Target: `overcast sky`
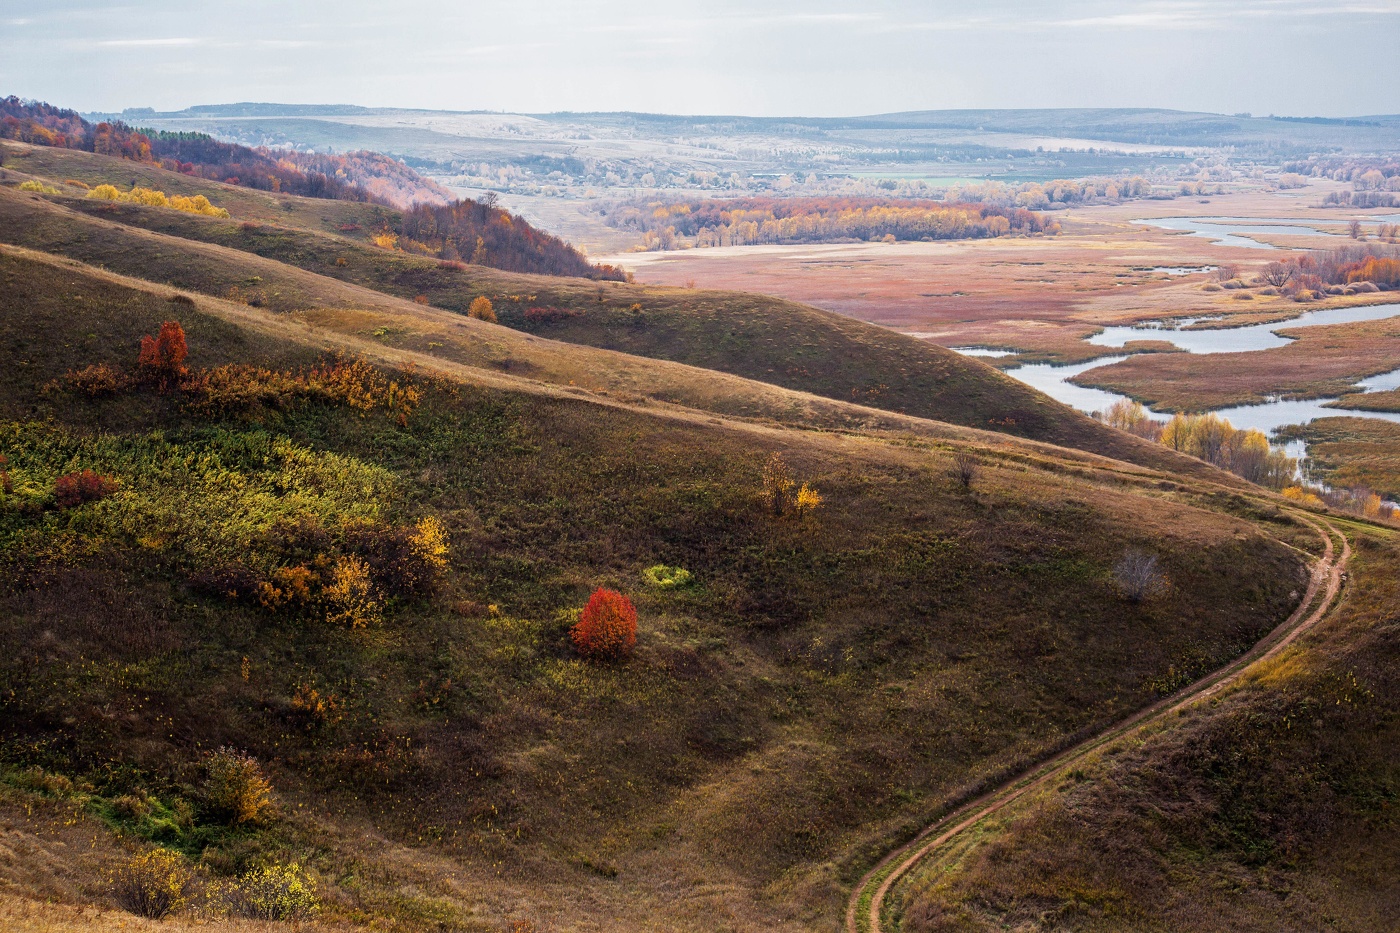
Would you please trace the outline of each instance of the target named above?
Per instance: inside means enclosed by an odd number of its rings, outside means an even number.
[[[1400,0],[870,0],[766,2],[759,0],[471,0],[136,0],[117,4],[83,0],[0,0],[0,95],[15,93],[89,111],[149,105],[165,111],[203,103],[258,101],[520,111],[605,110],[766,115],[844,115],[941,108],[1135,106],[1284,115],[1353,115],[1400,112]]]

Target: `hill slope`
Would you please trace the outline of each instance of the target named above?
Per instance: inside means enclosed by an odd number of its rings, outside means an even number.
[[[402,186],[395,171],[413,173],[393,160],[369,151],[343,156],[294,155],[277,159],[270,153],[217,142],[201,134],[160,134],[153,145],[170,156],[153,162],[146,136],[134,134],[143,149],[123,157],[63,148],[61,136],[54,147],[19,144],[0,147],[0,154],[57,182],[75,180],[85,185],[108,184],[121,188],[139,184],[174,194],[203,194],[218,203],[236,202],[240,218],[277,216],[277,211],[299,213],[317,219],[316,228],[358,233],[365,238],[396,238],[400,233],[416,251],[440,253],[444,258],[457,259],[465,252],[473,262],[502,269],[621,281],[625,276],[615,268],[593,265],[571,245],[488,202],[448,199],[435,192],[430,199],[417,198],[401,212],[392,203],[339,180],[347,171],[364,176],[371,187]],[[327,202],[365,202],[368,209],[357,210],[324,206]],[[273,172],[253,185],[249,176]],[[0,138],[12,127],[0,123]],[[262,191],[261,197],[241,192]]]
[[[671,363],[540,339],[231,250],[92,218],[39,197],[2,191],[4,237],[87,260],[0,248],[0,451],[8,459],[0,515],[0,807],[16,845],[96,834],[60,860],[0,869],[12,892],[64,901],[108,899],[101,872],[120,857],[108,836],[173,848],[213,882],[268,863],[310,865],[330,923],[382,922],[402,929],[567,927],[791,930],[830,927],[870,856],[959,790],[1151,699],[1176,669],[1227,659],[1289,612],[1298,578],[1297,531],[1267,500],[1041,443],[920,420]],[[630,594],[641,614],[636,653],[615,665],[589,662],[571,651],[567,627],[599,584]],[[235,824],[213,801],[206,754],[221,745],[249,751],[272,779],[282,814],[261,824]],[[78,390],[65,374],[88,365],[135,375],[139,340],[172,319],[183,325],[194,369],[212,369],[175,394],[87,374]],[[1127,604],[1112,585],[1112,566],[1131,548],[1157,552],[1175,587],[1161,602]],[[812,515],[773,514],[759,479],[773,452],[824,498]],[[446,531],[442,566],[411,556],[427,519]],[[658,563],[688,569],[690,586],[655,587],[643,572]],[[966,489],[949,472],[954,451],[976,456],[981,472]],[[76,499],[59,480],[86,469],[109,479]],[[638,394],[574,394],[569,372]],[[362,365],[325,361],[323,353],[352,348]],[[730,409],[764,422],[715,416]]]
[[[1344,600],[1333,617],[1263,672],[1168,728],[1091,763],[1063,786],[1046,792],[987,828],[978,846],[921,883],[903,906],[906,930],[1066,930],[1264,931],[1286,929],[1384,930],[1400,912],[1400,883],[1393,869],[1400,849],[1395,801],[1400,771],[1394,752],[1400,731],[1396,676],[1400,634],[1394,621],[1400,553],[1395,530],[1345,523],[1357,547]]]
[[[459,268],[326,234],[337,226],[304,199],[287,199],[295,208],[280,220],[275,213],[226,202],[213,190],[207,196],[234,212],[233,223],[128,204],[96,204],[80,199],[56,198],[58,204],[108,220],[249,252],[326,276],[462,313],[478,295],[492,298],[501,323],[551,338],[711,369],[862,405],[1076,447],[1119,459],[1188,472],[1197,468],[1192,462],[1104,426],[977,361],[889,330],[797,303],[750,294],[610,284],[605,286],[565,279],[511,275],[475,266]],[[45,202],[33,197],[26,202],[6,201],[3,209],[11,212],[0,231],[10,242],[42,249],[59,248],[43,230],[69,231],[79,220],[40,221]],[[63,246],[70,254],[140,275],[136,259],[124,260],[121,234],[112,231]],[[207,292],[215,286],[190,277],[167,261],[160,278]],[[65,165],[38,162],[33,152],[10,164],[54,178]],[[229,275],[211,293],[222,295],[235,284]],[[86,166],[91,173],[103,170],[100,161]]]

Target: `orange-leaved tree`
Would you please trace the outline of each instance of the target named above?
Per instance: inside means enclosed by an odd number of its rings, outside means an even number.
[[[576,650],[586,657],[603,660],[618,659],[628,655],[636,643],[637,613],[630,599],[620,593],[600,587],[592,595],[578,621],[571,630],[570,635]]]
[[[188,354],[185,334],[181,325],[174,321],[165,321],[156,337],[143,336],[138,361],[141,381],[154,385],[164,394],[179,386],[180,380],[189,372],[183,364]]]

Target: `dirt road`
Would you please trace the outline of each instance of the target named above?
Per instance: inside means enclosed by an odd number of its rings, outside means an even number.
[[[1172,695],[1014,777],[980,797],[956,809],[931,824],[911,841],[888,855],[863,878],[852,894],[846,918],[847,933],[886,933],[880,917],[889,892],[894,885],[929,854],[1011,803],[1057,778],[1082,758],[1108,743],[1127,736],[1184,707],[1217,694],[1254,666],[1275,656],[1324,617],[1338,598],[1351,551],[1345,536],[1323,520],[1300,514],[1295,517],[1313,527],[1325,541],[1325,551],[1313,566],[1306,592],[1294,613],[1239,659]],[[1340,542],[1340,555],[1334,538]]]

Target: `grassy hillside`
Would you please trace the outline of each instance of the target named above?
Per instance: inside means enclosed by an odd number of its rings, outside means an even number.
[[[59,198],[63,206],[107,220],[244,251],[325,276],[461,313],[481,294],[490,298],[503,325],[549,338],[683,363],[858,404],[1085,449],[1134,462],[1165,465],[1160,450],[1109,429],[980,362],[887,329],[788,301],[743,293],[649,287],[508,274],[476,266],[460,268],[323,234],[329,223],[316,221],[314,201],[271,224],[243,222],[265,219],[265,212],[247,215],[211,194],[210,199],[234,212],[232,222],[125,204],[103,204]],[[61,248],[86,260],[140,275],[134,260],[122,267],[123,241],[116,233],[86,235],[82,246],[42,233],[38,199],[6,223],[9,241],[48,250]],[[216,285],[167,266],[155,277],[207,292]],[[53,173],[58,165],[13,161],[16,168]],[[66,216],[51,222],[65,235],[75,222]],[[225,295],[232,286],[219,280],[215,294]],[[4,210],[20,209],[11,201]]]
[[[1400,549],[1395,531],[1350,525],[1357,549],[1345,602],[1329,622],[1258,676],[1145,742],[1111,752],[1058,788],[1001,821],[972,853],[918,884],[905,906],[903,930],[999,930],[1270,931],[1279,929],[1358,931],[1390,930],[1400,912],[1400,881],[1393,870],[1400,853],[1400,764],[1393,753],[1400,739],[1400,634],[1394,621]]]
[[[241,219],[281,223],[302,228],[343,235],[342,226],[358,226],[357,235],[367,238],[391,220],[397,212],[379,205],[354,202],[304,198],[270,193],[211,181],[166,170],[152,163],[141,163],[79,151],[6,142],[0,144],[4,168],[53,181],[73,179],[93,187],[106,182],[127,189],[138,186],[163,190],[169,195],[195,196],[201,194]]]
[[[186,244],[3,191],[5,237],[146,276],[149,283],[10,247],[0,253],[0,441],[8,479],[0,513],[0,812],[23,845],[91,830],[107,842],[65,853],[61,871],[0,862],[11,891],[35,899],[106,901],[102,870],[120,857],[109,843],[171,847],[213,884],[257,865],[301,861],[317,877],[326,920],[403,929],[765,929],[829,928],[869,858],[951,794],[1167,691],[1179,677],[1229,658],[1288,613],[1298,581],[1297,530],[1265,501],[1035,443],[899,418],[847,405],[685,367],[541,340],[206,244]],[[69,370],[100,363],[130,373],[140,340],[169,319],[182,323],[196,369],[246,362],[268,371],[228,370],[182,395],[128,387],[92,398],[64,381]],[[233,825],[211,802],[204,755],[222,745],[251,752],[271,777],[282,815],[258,826]],[[637,650],[624,663],[590,663],[572,652],[566,630],[599,584],[631,595],[641,615]],[[1174,586],[1163,601],[1132,605],[1116,594],[1111,568],[1132,547],[1158,552]],[[775,451],[825,500],[812,516],[773,515],[761,499],[760,473]],[[288,386],[327,349],[351,347],[380,368],[352,370],[337,392],[299,395]],[[610,385],[666,379],[685,404],[569,393],[563,376],[571,365]],[[447,531],[446,565],[426,578],[402,549],[428,518]],[[841,433],[714,417],[726,405],[760,414],[802,404],[794,425],[850,417]],[[84,469],[109,478],[105,496],[66,504],[57,480]],[[687,568],[694,583],[673,590],[648,584],[643,572],[657,563]],[[980,473],[966,489],[950,473],[954,451],[976,456]],[[434,373],[397,366],[439,352]],[[351,587],[354,561],[367,566],[368,590]],[[396,315],[405,330],[376,335]]]

